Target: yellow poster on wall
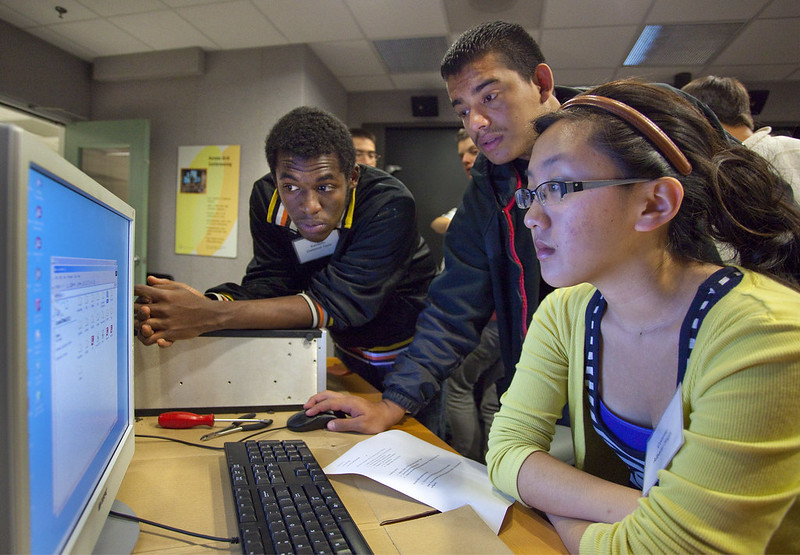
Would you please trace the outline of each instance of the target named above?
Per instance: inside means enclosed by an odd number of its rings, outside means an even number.
[[[222,146],[180,146],[178,154],[178,181],[177,188],[175,250],[176,254],[186,254],[234,258],[237,254],[237,233],[240,157],[240,145]]]

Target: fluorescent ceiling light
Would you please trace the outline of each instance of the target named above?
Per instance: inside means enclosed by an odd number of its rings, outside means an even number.
[[[743,22],[667,25],[647,25],[644,29],[630,52],[623,65],[628,66],[658,66],[703,65],[709,62],[742,28]]]

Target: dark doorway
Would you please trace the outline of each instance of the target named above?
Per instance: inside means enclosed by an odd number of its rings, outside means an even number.
[[[430,226],[433,219],[459,205],[468,181],[457,154],[456,132],[458,127],[428,127],[424,128],[392,127],[386,126],[385,131],[384,168],[394,165],[403,168],[394,174],[399,179],[409,188],[416,200],[418,228],[429,245],[435,260],[440,261],[442,257],[442,244],[443,236],[434,232]]]

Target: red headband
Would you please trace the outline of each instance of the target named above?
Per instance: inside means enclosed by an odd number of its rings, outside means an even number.
[[[589,105],[607,111],[625,120],[633,126],[653,142],[656,146],[678,171],[682,175],[689,175],[692,170],[692,166],[686,157],[676,144],[655,123],[640,112],[622,102],[606,97],[594,95],[582,95],[571,98],[560,107],[564,109],[578,105]]]

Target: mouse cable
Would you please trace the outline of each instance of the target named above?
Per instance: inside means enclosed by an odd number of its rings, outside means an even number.
[[[267,433],[275,431],[287,429],[287,426],[281,426],[283,427],[272,428],[263,430],[252,434],[238,440],[238,442],[244,442],[254,437]]]
[[[137,516],[111,510],[108,514],[115,517],[136,522],[141,524],[145,524],[198,538],[235,544],[239,543],[239,537],[219,537],[190,531],[151,521]]]

